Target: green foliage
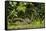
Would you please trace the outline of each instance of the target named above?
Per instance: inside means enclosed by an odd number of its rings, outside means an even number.
[[[17,5],[17,10],[20,11],[26,12],[25,11],[26,7],[25,7],[24,3],[20,2],[18,6]],[[21,9],[20,10],[20,8],[21,8]]]
[[[6,8],[8,7],[7,11],[8,10],[8,12],[7,13],[8,15],[7,15],[7,20],[9,23],[8,23],[9,25],[8,25],[8,29],[13,29],[15,27],[15,29],[18,29],[18,28],[37,28],[37,27],[44,27],[44,20],[45,20],[45,4],[44,3],[26,3],[26,2],[14,2],[14,1],[11,1],[8,3],[9,5]],[[14,20],[14,18],[21,18],[24,19],[25,22],[20,22],[21,19],[17,21],[17,20],[15,20],[16,22],[14,23],[13,19]],[[27,21],[29,21],[29,23]],[[28,26],[26,27],[26,25]],[[9,22],[9,21],[11,21]],[[27,19],[26,18],[27,18]],[[26,20],[25,20],[26,19]],[[23,21],[23,20],[22,20]],[[30,20],[30,21],[29,20]],[[10,23],[11,22],[11,23]],[[42,25],[42,26],[41,26]],[[11,26],[11,27],[10,27]],[[23,27],[24,26],[24,27]]]

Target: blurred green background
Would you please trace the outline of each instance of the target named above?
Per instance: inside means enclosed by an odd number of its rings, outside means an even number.
[[[17,1],[19,2],[15,1],[17,2],[13,1],[7,1],[5,2],[6,6],[5,4],[6,8],[6,12],[7,20],[8,26],[7,24],[8,29],[25,29],[32,28],[30,29],[35,28],[44,28],[45,26],[45,3],[32,2],[21,2]]]

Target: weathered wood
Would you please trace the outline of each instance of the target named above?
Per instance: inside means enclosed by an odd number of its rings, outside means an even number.
[[[18,21],[26,23],[30,23],[32,21],[28,18],[23,19],[21,18],[14,18],[13,21],[14,22]]]
[[[12,20],[16,22],[17,21],[23,22],[25,20],[21,18],[15,18]]]

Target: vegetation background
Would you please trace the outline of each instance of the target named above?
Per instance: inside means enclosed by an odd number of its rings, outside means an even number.
[[[17,1],[19,2],[15,1],[6,1],[5,4],[6,11],[6,15],[7,19],[6,17],[7,21],[8,25],[7,24],[8,29],[22,29],[35,28],[44,28],[45,26],[45,4],[44,3],[32,2],[21,2]]]

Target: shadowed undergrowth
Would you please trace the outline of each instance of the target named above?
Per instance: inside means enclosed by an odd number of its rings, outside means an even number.
[[[39,21],[33,20],[35,21],[31,21],[33,22],[29,24],[22,23],[24,22],[19,22],[19,21],[15,23],[8,24],[8,29],[25,29],[30,28],[28,29],[32,28],[30,29],[35,28],[44,28],[45,26],[44,25],[44,21],[40,22],[40,19]]]

